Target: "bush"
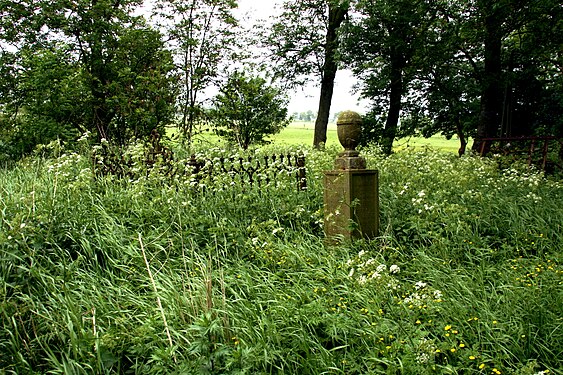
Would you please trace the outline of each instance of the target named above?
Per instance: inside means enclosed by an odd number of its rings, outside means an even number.
[[[214,109],[210,112],[213,125],[215,126],[217,134],[246,150],[252,144],[261,144],[265,142],[264,138],[269,135],[276,134],[289,124],[287,109],[287,100],[278,89],[267,85],[265,80],[259,77],[247,77],[244,73],[234,72],[229,78],[225,86],[221,88],[220,93],[216,96]]]

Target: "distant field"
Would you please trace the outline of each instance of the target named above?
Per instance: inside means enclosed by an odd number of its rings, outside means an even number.
[[[312,145],[314,134],[314,122],[294,122],[281,132],[270,139],[275,143],[297,145],[297,144]],[[419,148],[428,147],[456,153],[459,147],[459,140],[455,138],[448,140],[441,136],[436,135],[429,138],[425,138],[411,137],[398,140],[394,144],[394,148],[398,150],[408,148]],[[335,145],[339,144],[337,137],[336,124],[330,123],[328,128],[327,137],[327,146]]]
[[[297,145],[312,146],[314,135],[314,122],[293,122],[278,134],[270,137],[269,140],[277,144],[284,145]],[[394,149],[399,150],[407,148],[421,148],[426,147],[454,153],[457,153],[459,146],[459,140],[455,137],[448,140],[438,134],[429,138],[411,137],[398,140],[394,142]],[[329,147],[335,145],[339,145],[335,123],[329,123],[328,128],[326,145]],[[208,131],[203,134],[196,136],[196,143],[200,142],[214,144],[220,140],[212,131]],[[169,129],[168,133],[171,135],[177,131]]]
[[[314,136],[314,122],[294,122],[279,133],[271,137],[271,139],[274,143],[296,145],[302,144],[307,146],[312,145]],[[326,145],[329,146],[339,144],[337,136],[336,125],[331,123],[328,128]]]

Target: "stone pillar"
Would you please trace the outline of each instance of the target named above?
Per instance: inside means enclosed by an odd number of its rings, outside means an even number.
[[[356,239],[360,238],[373,239],[378,235],[379,221],[378,176],[378,170],[366,170],[366,160],[356,150],[361,134],[361,116],[355,112],[348,111],[341,113],[337,121],[338,138],[345,150],[339,154],[335,161],[335,170],[324,172],[324,225],[326,237],[334,239],[340,237],[347,239]]]

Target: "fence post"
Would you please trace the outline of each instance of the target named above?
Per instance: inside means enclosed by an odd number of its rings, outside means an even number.
[[[345,149],[335,160],[335,170],[325,171],[324,184],[324,225],[326,237],[334,239],[340,237],[346,239],[353,239],[362,238],[373,239],[378,235],[379,225],[378,170],[366,170],[366,161],[356,150],[361,134],[361,116],[355,112],[345,111],[339,117],[337,123],[339,141]]]
[[[299,191],[303,191],[307,189],[306,171],[305,164],[305,156],[301,155],[297,157],[298,177],[298,189]]]

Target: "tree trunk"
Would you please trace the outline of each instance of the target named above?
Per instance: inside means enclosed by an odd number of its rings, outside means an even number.
[[[91,91],[93,101],[92,106],[92,120],[97,131],[99,140],[104,139],[108,141],[114,141],[114,135],[110,133],[109,125],[111,117],[107,107],[107,94],[106,89],[107,77],[104,67],[104,60],[102,56],[101,49],[96,46],[92,50],[92,54],[90,63],[91,83],[90,81]]]
[[[460,141],[460,147],[458,151],[459,158],[465,154],[467,145],[467,140],[464,133],[460,117],[456,115],[456,131]]]
[[[318,111],[315,123],[314,138],[313,146],[316,148],[321,148],[326,143],[327,137],[327,131],[330,114],[331,103],[333,94],[334,84],[336,69],[330,72],[325,69],[325,73],[322,80]]]
[[[347,15],[348,9],[348,5],[334,5],[329,2],[329,19],[326,38],[325,53],[325,58],[322,75],[321,88],[317,118],[315,124],[315,128],[313,146],[320,149],[326,142],[327,136],[327,130],[334,87],[335,78],[338,67],[336,59],[336,54],[338,47],[337,31]]]
[[[502,20],[499,16],[498,12],[492,11],[485,17],[485,41],[484,45],[485,49],[484,54],[485,64],[482,82],[481,107],[476,137],[472,147],[473,151],[479,152],[483,149],[485,155],[488,152],[489,144],[480,140],[483,138],[491,137],[496,135],[500,124],[500,114],[502,103],[501,77],[502,69],[501,61],[502,45],[502,37],[501,24]]]
[[[390,155],[392,151],[392,146],[397,133],[397,129],[401,110],[401,101],[403,90],[403,59],[400,53],[396,52],[391,54],[390,65],[390,99],[388,113],[381,143],[382,143],[382,150],[385,154]]]

